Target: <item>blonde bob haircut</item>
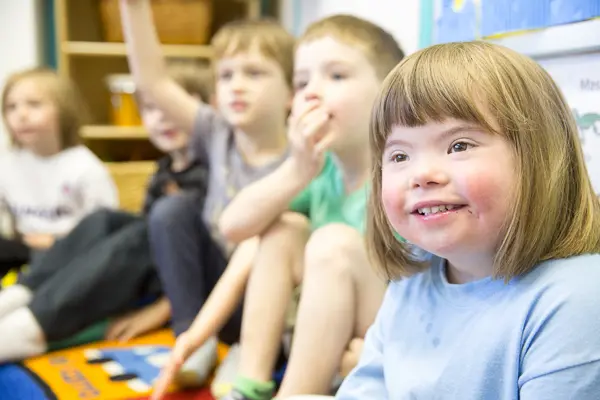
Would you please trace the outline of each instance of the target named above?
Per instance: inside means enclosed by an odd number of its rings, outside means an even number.
[[[88,114],[82,98],[78,89],[74,83],[69,79],[58,74],[54,70],[43,67],[39,67],[18,72],[8,77],[2,93],[2,116],[13,146],[21,146],[15,142],[13,131],[11,132],[6,120],[6,113],[7,99],[10,92],[15,85],[20,82],[27,79],[35,80],[40,86],[40,88],[46,92],[54,103],[57,109],[61,149],[66,149],[80,144],[81,140],[79,134],[80,128],[85,121]]]
[[[414,127],[451,118],[477,124],[491,134],[500,135],[507,140],[514,152],[517,185],[512,209],[501,234],[494,262],[494,277],[508,279],[528,272],[541,261],[568,257],[588,253],[600,253],[600,203],[594,193],[586,167],[575,120],[560,90],[546,71],[531,59],[506,48],[483,42],[467,42],[436,45],[422,50],[408,57],[394,69],[386,79],[373,108],[370,130],[370,143],[372,154],[372,191],[368,212],[368,242],[370,254],[378,267],[389,279],[398,279],[421,271],[427,267],[413,258],[406,245],[397,240],[382,205],[382,152],[393,126]]]

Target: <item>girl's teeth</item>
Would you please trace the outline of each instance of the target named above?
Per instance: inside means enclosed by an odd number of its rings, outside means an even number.
[[[457,206],[453,205],[438,205],[440,206],[426,207],[418,209],[419,214],[424,215],[434,214],[439,212],[443,212],[454,209]]]

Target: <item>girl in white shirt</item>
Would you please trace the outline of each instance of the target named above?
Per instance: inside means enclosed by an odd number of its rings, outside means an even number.
[[[14,222],[15,237],[0,236],[0,274],[29,262],[30,252],[47,249],[56,239],[68,233],[85,215],[101,207],[115,208],[118,204],[117,190],[109,173],[100,160],[88,149],[80,144],[79,131],[84,114],[83,103],[73,83],[49,69],[36,68],[17,73],[8,78],[2,94],[2,116],[12,144],[10,151],[0,157],[0,199],[9,211]]]

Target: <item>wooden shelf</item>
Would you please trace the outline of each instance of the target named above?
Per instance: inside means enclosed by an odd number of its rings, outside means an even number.
[[[92,140],[148,140],[148,134],[146,130],[143,126],[137,126],[125,127],[105,125],[89,125],[82,128],[80,134],[83,139]]]
[[[62,44],[62,49],[63,53],[75,56],[95,56],[100,57],[111,56],[122,57],[126,56],[126,48],[124,43],[93,42],[77,41],[69,41]],[[198,45],[162,45],[163,53],[166,57],[177,58],[199,58],[208,59],[212,57],[213,51],[210,46]]]

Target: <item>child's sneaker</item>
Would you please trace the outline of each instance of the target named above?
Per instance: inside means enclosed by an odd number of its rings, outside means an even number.
[[[231,391],[228,394],[223,397],[220,398],[220,400],[255,400],[245,396],[241,393],[235,389]],[[266,400],[271,400],[269,399],[263,399]]]
[[[259,382],[240,376],[238,376],[235,380],[232,390],[219,400],[272,400],[275,388],[275,384],[273,381],[269,382]]]
[[[176,377],[176,382],[183,387],[198,387],[204,384],[215,367],[217,360],[217,337],[211,337],[207,342],[193,353],[183,365]]]
[[[237,375],[240,357],[240,345],[237,343],[230,347],[225,358],[218,367],[213,381],[211,385],[211,394],[217,399],[221,399],[232,391],[234,382]]]

